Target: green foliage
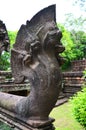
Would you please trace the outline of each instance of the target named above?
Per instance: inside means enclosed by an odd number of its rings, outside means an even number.
[[[84,70],[83,73],[83,77],[86,81],[86,70]]]
[[[73,97],[72,96],[72,100],[71,98],[70,100],[73,110],[74,115],[77,120],[80,124],[86,128],[86,86],[83,87],[85,88],[81,89],[83,90],[79,92]]]
[[[16,36],[17,34],[17,30],[16,32],[10,31],[8,31],[8,35],[10,40],[10,48],[12,48],[14,43],[15,43]]]
[[[3,52],[1,56],[0,57],[0,70],[6,70],[10,69],[10,52]],[[17,32],[8,31],[8,35],[10,40],[10,50],[12,48],[14,43],[15,43],[15,39],[16,39]]]
[[[73,41],[75,45],[73,49],[74,53],[76,53],[76,58],[77,60],[81,59],[86,58],[86,33],[82,31],[75,32],[73,29],[71,32],[71,36]]]
[[[70,66],[71,62],[71,60],[75,59],[76,58],[76,54],[74,52],[73,54],[73,49],[75,45],[72,39],[71,34],[63,25],[60,24],[58,25],[60,29],[61,30],[63,35],[62,39],[62,43],[65,48],[65,51],[61,54],[63,58],[64,57],[66,61],[65,62],[63,66],[62,67],[63,70],[68,68]]]
[[[65,50],[62,55],[68,60],[71,60],[75,58],[75,54],[71,51],[74,51],[71,49],[75,46],[74,45],[73,41],[71,37],[71,33],[70,32],[66,30],[64,26],[61,25],[59,26],[62,32],[63,36],[62,39],[62,43],[64,47],[65,45]]]
[[[7,125],[1,122],[0,123],[0,130],[14,130],[11,128]]]
[[[61,30],[63,34],[63,37],[62,42],[66,49],[63,53],[63,56],[66,56],[66,60],[67,60],[63,67],[68,68],[69,65],[70,67],[70,62],[73,60],[80,60],[86,58],[86,31],[85,33],[86,29],[85,30],[86,26],[86,18],[82,15],[77,18],[71,13],[65,15],[66,19],[63,25],[59,25],[61,26]],[[86,0],[74,0],[74,1],[77,5],[79,1],[80,3],[78,4],[82,3],[84,6],[84,4]]]
[[[10,69],[10,53],[6,52],[5,51],[2,55],[1,57],[0,55],[0,70],[6,70]]]
[[[79,31],[77,32],[73,30],[69,31],[62,25],[60,24],[58,25],[60,29],[61,30],[63,35],[62,39],[62,43],[64,47],[65,45],[65,50],[62,54],[62,55],[66,60],[65,64],[61,67],[64,69],[68,68],[71,64],[71,61],[75,60],[79,60],[85,58],[86,58],[86,33],[82,31]]]

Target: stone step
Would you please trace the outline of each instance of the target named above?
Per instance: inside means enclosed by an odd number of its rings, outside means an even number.
[[[84,82],[84,78],[78,77],[65,77],[64,80],[64,84],[83,84]]]
[[[5,81],[5,77],[4,76],[0,76],[0,83],[4,82]]]
[[[59,99],[57,101],[55,105],[55,107],[59,106],[63,104],[68,101],[68,98],[66,96],[65,98]]]
[[[71,71],[67,72],[63,72],[62,75],[63,73],[63,78],[68,77],[82,77],[83,75],[83,71],[79,71],[75,72],[76,71],[72,72],[74,71]]]
[[[81,91],[81,88],[77,89],[73,88],[73,89],[66,88],[64,91],[64,93],[72,93],[73,94],[79,91]]]
[[[77,93],[75,93],[65,93],[68,99],[73,96],[75,96],[73,95]]]
[[[12,91],[20,91],[23,90],[21,91],[26,90],[30,91],[30,84],[29,83],[27,84],[18,84],[10,83],[8,84],[0,84],[0,91],[3,92],[7,92],[5,93]]]
[[[63,94],[59,96],[58,99],[62,99],[65,98],[65,94],[64,96]]]
[[[12,76],[12,75],[11,71],[0,71],[0,76]]]
[[[64,84],[65,89],[67,87],[71,87],[80,88],[84,85],[82,84],[71,84],[67,83],[69,84]]]
[[[75,60],[71,62],[72,69],[76,67],[76,66],[80,67],[78,66],[86,66],[86,59],[82,59],[84,60]]]
[[[81,66],[76,66],[71,70],[76,71],[80,71],[80,70],[84,71],[86,69],[86,65],[79,65]]]
[[[66,97],[64,93],[61,91],[59,95],[58,99],[62,99]]]
[[[83,84],[65,84],[63,91],[63,92],[66,96],[67,97],[69,98],[70,97],[77,93],[79,91],[81,91],[82,85]]]

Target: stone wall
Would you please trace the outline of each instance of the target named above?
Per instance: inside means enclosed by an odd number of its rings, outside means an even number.
[[[86,59],[82,60],[78,60],[74,61],[71,62],[71,67],[72,65],[71,71],[67,72],[64,72],[63,75],[63,93],[65,93],[67,97],[69,97],[76,93],[76,92],[80,91],[85,81],[83,77],[83,71],[86,70]]]
[[[14,94],[14,95],[27,96],[29,94],[30,90],[30,84],[29,83],[25,82],[21,84],[15,84],[13,78],[12,77],[12,73],[10,72],[4,71],[0,71],[0,92],[4,92]]]
[[[68,72],[64,72],[63,75],[63,94],[64,92],[66,96],[69,97],[73,95],[77,92],[80,91],[82,86],[84,82],[83,73],[82,71],[77,71],[73,72],[75,71],[71,72],[72,71]]]
[[[86,59],[82,60],[78,60],[74,61],[71,62],[72,67],[72,71],[82,71],[86,69]]]

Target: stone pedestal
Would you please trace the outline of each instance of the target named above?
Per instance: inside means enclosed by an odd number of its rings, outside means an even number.
[[[15,130],[55,130],[55,126],[54,128],[53,123],[55,120],[56,119],[50,118],[47,120],[27,120],[27,122],[24,118],[20,119],[22,118],[15,116],[17,115],[5,109],[0,107],[0,120],[1,122],[5,122],[7,124],[12,128]]]
[[[55,130],[55,128],[52,123],[55,121],[54,119],[50,118],[48,120],[40,121],[42,120],[36,121],[38,120],[33,121],[35,120],[29,120],[28,124],[31,126],[32,130],[36,130],[34,129],[39,130]]]

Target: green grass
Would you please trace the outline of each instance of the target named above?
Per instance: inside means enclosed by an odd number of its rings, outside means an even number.
[[[7,125],[1,122],[0,123],[0,130],[14,130],[11,128]]]
[[[58,107],[54,108],[50,114],[50,117],[53,117],[55,120],[54,124],[56,128],[56,130],[86,130],[77,122],[72,113],[71,105],[68,103],[66,103]]]

